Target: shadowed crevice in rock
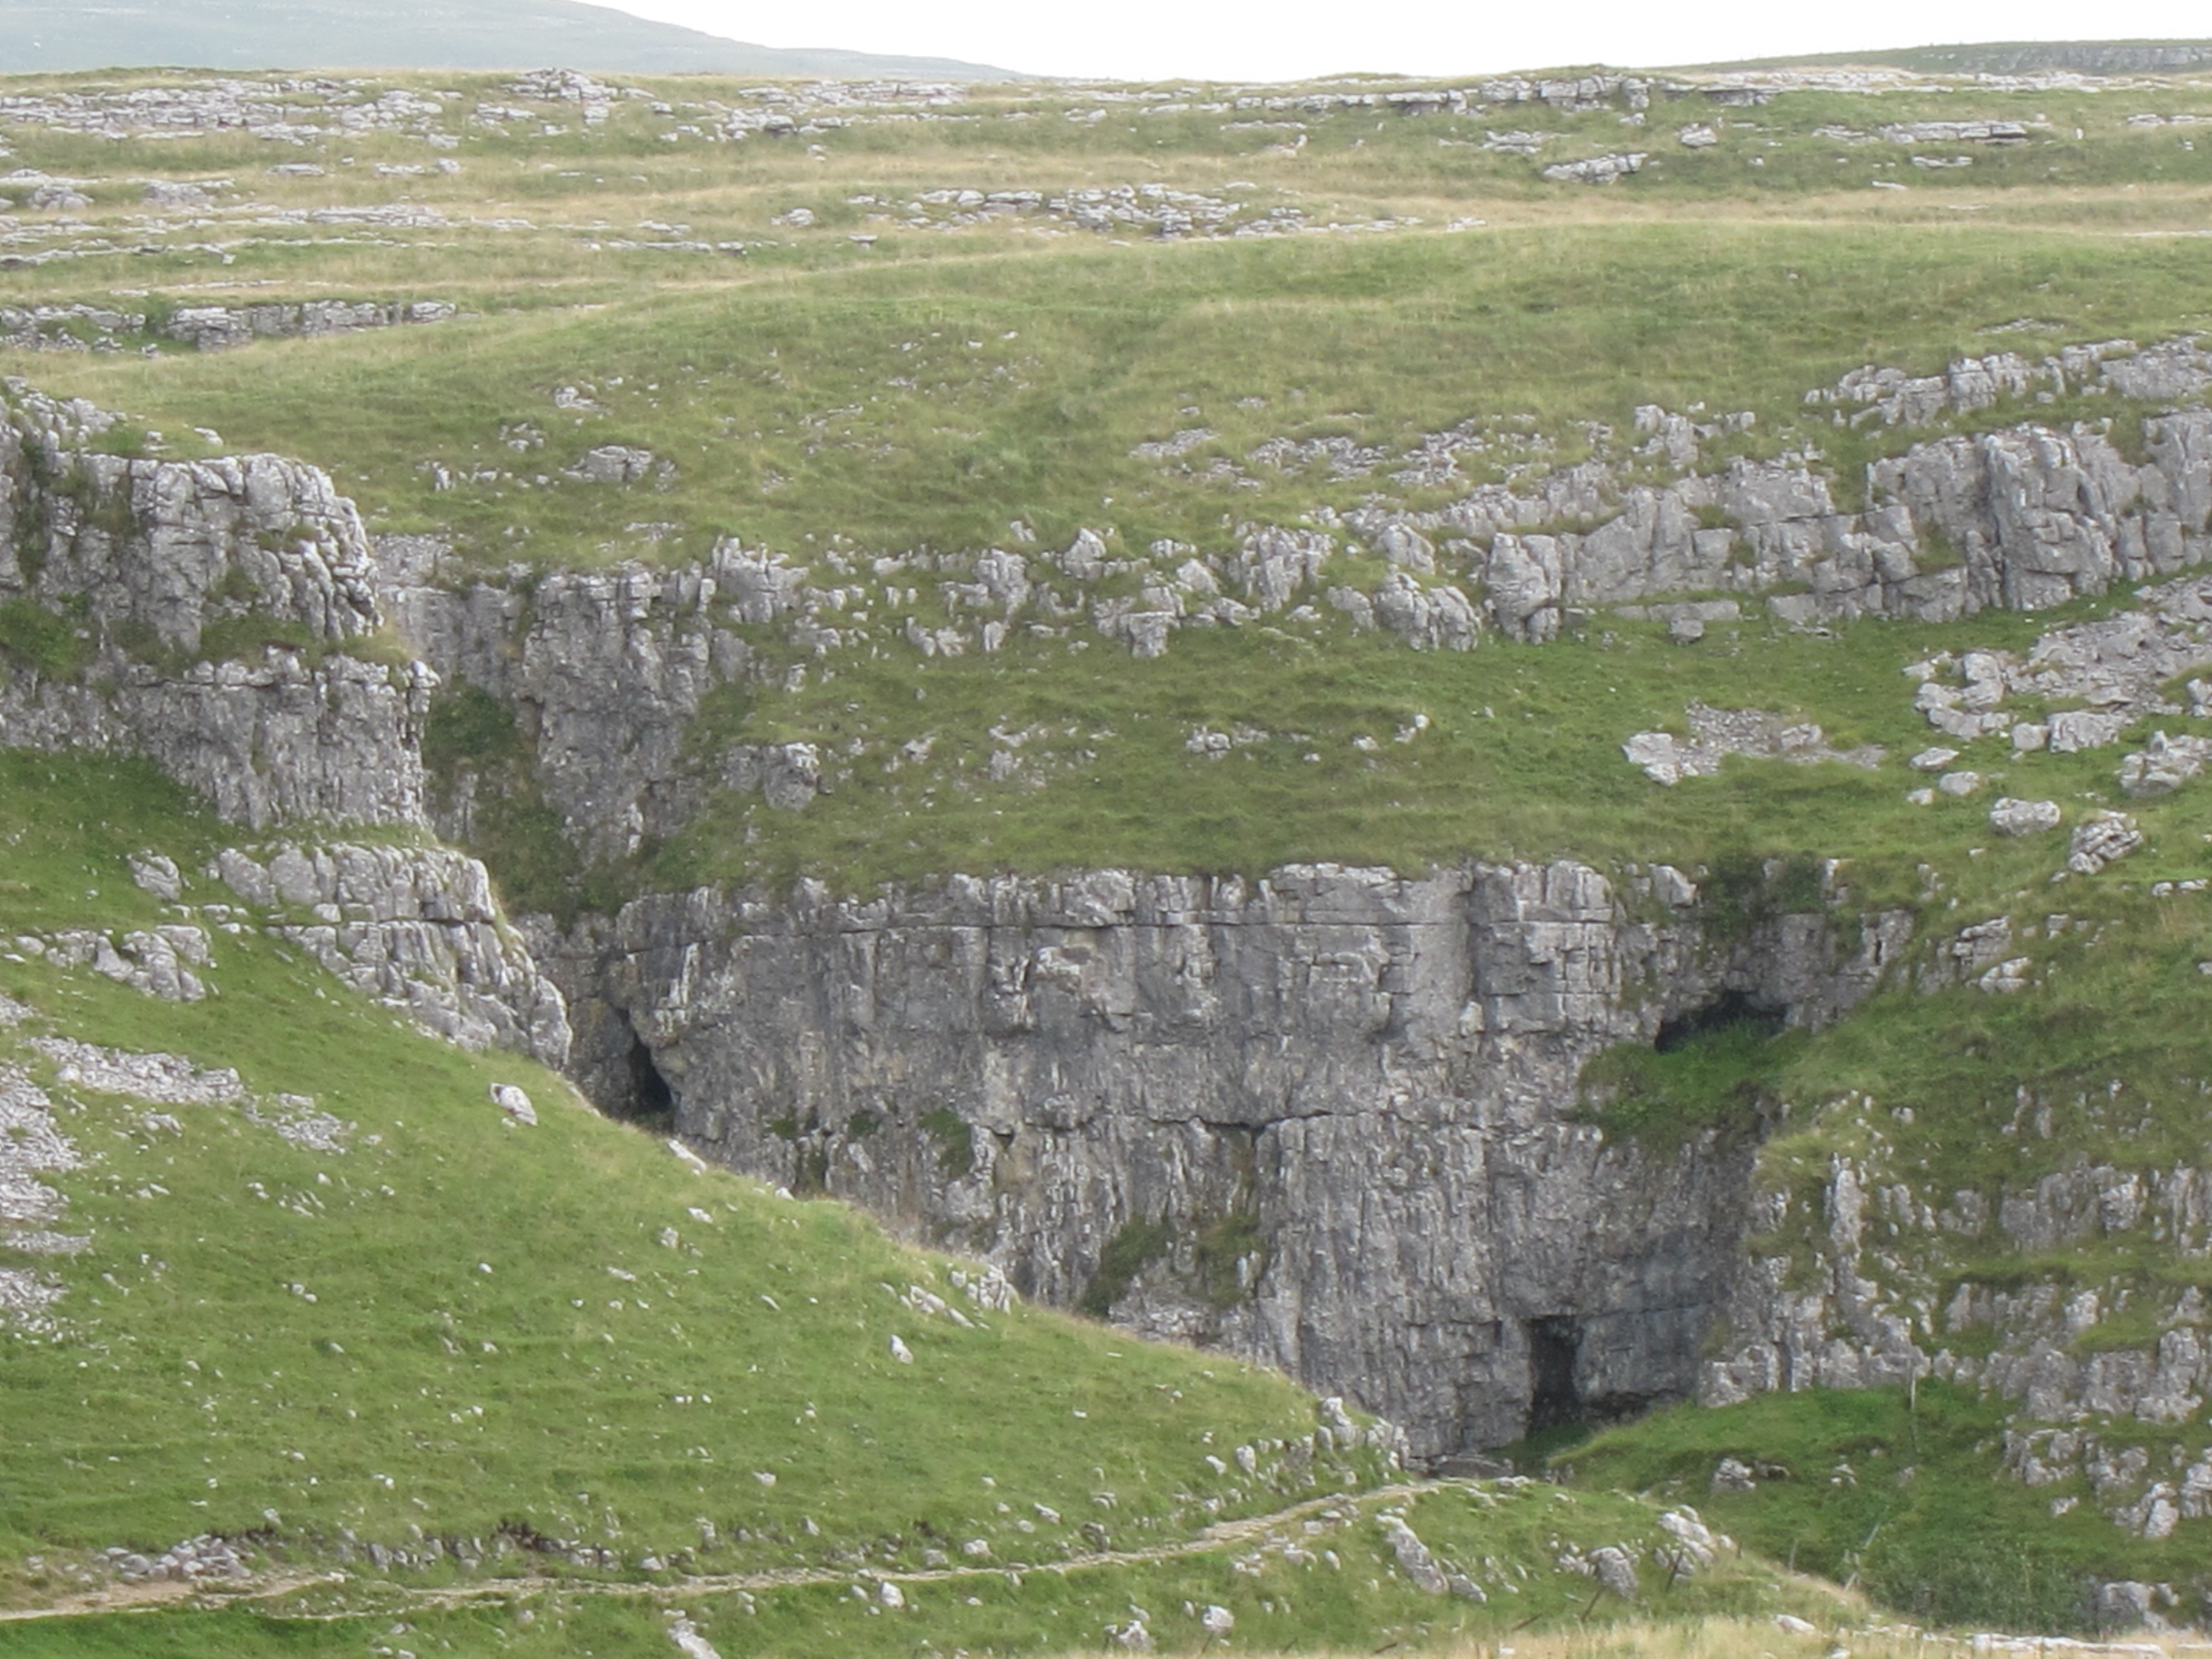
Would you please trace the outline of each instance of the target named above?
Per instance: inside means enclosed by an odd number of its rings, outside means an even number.
[[[659,1133],[671,1133],[677,1125],[677,1091],[655,1063],[645,1039],[630,1030],[630,1049],[623,1058],[622,1092],[600,1102],[608,1116]]]
[[[1534,1437],[1560,1428],[1602,1425],[1635,1417],[1656,1406],[1685,1397],[1686,1392],[1674,1382],[1680,1367],[1652,1363],[1667,1344],[1647,1332],[1637,1346],[1644,1350],[1632,1375],[1663,1382],[1666,1387],[1620,1389],[1619,1334],[1587,1330],[1584,1320],[1571,1315],[1550,1315],[1524,1320],[1522,1329],[1528,1349],[1528,1383],[1526,1435]],[[1646,1320],[1672,1312],[1678,1332],[1700,1329],[1710,1313],[1705,1306],[1655,1311]]]
[[[627,1097],[611,1109],[611,1116],[656,1129],[673,1129],[677,1121],[677,1093],[659,1068],[643,1039],[634,1035],[627,1060],[629,1086]]]

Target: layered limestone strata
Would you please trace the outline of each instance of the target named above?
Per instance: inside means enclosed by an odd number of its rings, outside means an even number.
[[[421,736],[438,677],[420,661],[396,666],[352,654],[383,629],[371,548],[355,507],[317,468],[265,454],[184,464],[106,455],[92,447],[112,421],[88,404],[50,401],[13,384],[0,422],[0,605],[10,606],[14,650],[0,652],[0,744],[142,756],[206,798],[220,817],[246,827],[343,824],[426,828]],[[561,1000],[498,914],[489,874],[477,860],[440,847],[280,844],[256,857],[228,848],[211,872],[256,908],[276,935],[306,949],[342,979],[464,1046],[514,1048],[556,1066],[565,1055],[568,1032]],[[177,926],[110,941],[103,933],[33,944],[60,963],[78,961],[153,994],[198,1000],[208,943],[198,926]],[[138,881],[173,905],[185,896],[188,879],[166,858],[134,866]],[[243,927],[228,905],[178,914]]]
[[[559,935],[536,923],[538,975],[500,931],[479,866],[299,837],[226,873],[287,907],[279,926],[343,976],[449,1036],[558,1056],[566,1030],[555,980],[574,999],[576,1073],[614,1109],[671,1115],[702,1150],[795,1186],[846,1194],[914,1231],[986,1251],[1040,1296],[1263,1358],[1408,1422],[1426,1459],[1513,1438],[1534,1423],[1666,1396],[1948,1372],[2069,1407],[2193,1395],[2203,1371],[2178,1334],[2137,1355],[2075,1361],[2036,1293],[1973,1314],[2002,1329],[1993,1354],[1951,1358],[1915,1293],[1838,1243],[1812,1290],[1765,1260],[1740,1273],[1742,1238],[1780,1224],[1754,1201],[1751,1144],[1709,1137],[1663,1154],[1608,1142],[1573,1117],[1582,1062],[1723,1001],[1816,1024],[1863,996],[1903,947],[1902,919],[1872,919],[1844,961],[1820,917],[1779,918],[1747,942],[1700,941],[1690,883],[1656,869],[1619,891],[1583,866],[1474,868],[1425,881],[1316,866],[1247,885],[1098,872],[1066,882],[963,881],[860,903],[732,892],[649,896]],[[1094,633],[1151,653],[1182,629],[1330,611],[1429,649],[1471,647],[1482,627],[1538,639],[1589,605],[1665,609],[1687,586],[1743,593],[1686,602],[1711,622],[1754,599],[1790,620],[2039,607],[2203,560],[2212,495],[2212,416],[2192,410],[2148,418],[2140,462],[2087,427],[2023,428],[1925,442],[1872,470],[1866,512],[1844,515],[1808,465],[1744,462],[1686,477],[1639,494],[1574,469],[1530,502],[1479,490],[1436,520],[1346,522],[1390,568],[1371,593],[1330,586],[1331,536],[1260,529],[1235,553],[1119,560],[1087,532],[1061,553],[909,556],[807,569],[732,544],[700,566],[462,580],[434,544],[392,540],[379,569],[353,508],[313,469],[271,457],[176,464],[97,453],[105,416],[12,387],[0,442],[0,601],[64,623],[0,666],[0,741],[147,755],[240,823],[424,823],[421,731],[441,672],[510,710],[545,795],[587,854],[622,854],[681,827],[717,789],[756,790],[793,810],[836,782],[837,760],[804,744],[701,744],[699,721],[716,689],[766,678],[747,635],[766,627],[829,663],[845,651],[993,651],[1012,629]],[[428,662],[389,668],[356,655],[387,620]],[[2108,355],[2088,365],[2124,393],[2142,361]],[[1865,408],[1936,390],[1869,381]],[[910,609],[927,582],[944,620],[923,628]],[[2203,368],[2193,350],[2159,359],[2167,378]],[[1954,374],[1941,392],[1965,409],[1978,380]],[[466,833],[465,787],[447,827]]]
[[[448,848],[340,845],[280,845],[258,853],[226,847],[206,872],[265,915],[268,933],[300,947],[352,988],[407,1014],[419,1028],[471,1050],[495,1047],[523,1052],[553,1067],[568,1059],[570,1035],[563,1001],[501,915],[483,865]]]
[[[211,800],[219,814],[258,828],[299,817],[418,825],[425,821],[419,738],[436,677],[424,665],[388,666],[348,653],[380,629],[374,559],[356,510],[317,468],[266,454],[186,464],[102,454],[91,447],[112,420],[85,404],[48,401],[13,385],[0,422],[0,603],[45,612],[46,648],[31,659],[0,656],[0,739],[10,746],[143,755]]]
[[[854,903],[805,884],[789,901],[715,891],[648,897],[538,945],[578,1028],[572,1073],[616,1112],[672,1114],[676,1131],[708,1155],[793,1187],[850,1197],[913,1234],[987,1253],[1029,1294],[1261,1358],[1406,1423],[1419,1459],[1506,1443],[1553,1417],[1619,1410],[1692,1390],[1710,1323],[1729,1288],[1747,1212],[1753,1138],[1709,1135],[1662,1153],[1611,1140],[1576,1117],[1582,1063],[1610,1043],[1652,1040],[1668,1018],[1731,994],[1783,1018],[1818,1024],[1863,997],[1905,946],[1903,916],[1870,917],[1849,956],[1820,916],[1781,916],[1733,949],[1708,950],[1689,914],[1693,888],[1669,869],[1638,877],[1627,893],[1583,865],[1473,866],[1425,880],[1328,866],[1286,867],[1255,884],[1097,872],[1066,880],[971,880]]]
[[[1606,522],[1587,533],[1508,534],[1504,525],[1534,522],[1516,498],[1470,501],[1443,515],[1471,531],[1490,530],[1486,552],[1466,551],[1486,586],[1490,617],[1503,631],[1533,641],[1553,637],[1567,611],[1703,592],[1762,596],[1771,614],[1801,624],[1881,615],[1944,623],[1989,609],[2036,610],[2203,562],[2212,496],[2212,414],[2187,410],[2144,422],[2148,459],[2133,465],[2100,433],[2082,425],[2063,431],[2032,425],[1923,443],[1869,468],[1867,511],[1838,511],[1829,478],[1805,465],[1736,461],[1725,472],[1626,492]]]

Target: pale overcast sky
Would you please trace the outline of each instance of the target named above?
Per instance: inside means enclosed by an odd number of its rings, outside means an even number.
[[[1040,74],[1141,78],[1287,79],[1350,70],[1442,75],[1603,62],[1624,65],[1662,65],[1793,53],[1987,40],[2212,37],[2212,13],[2201,0],[2123,0],[2108,9],[2057,0],[1845,0],[1844,3],[1612,0],[815,0],[803,5],[760,3],[758,0],[623,0],[622,10],[774,47],[815,46],[955,58]]]

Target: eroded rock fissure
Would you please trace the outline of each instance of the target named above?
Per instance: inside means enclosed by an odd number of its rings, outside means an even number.
[[[649,1049],[641,1037],[633,1036],[627,1062],[629,1087],[626,1098],[612,1103],[609,1109],[616,1116],[655,1127],[673,1127],[676,1117],[676,1096],[672,1087],[655,1064]]]
[[[1526,1339],[1529,1346],[1530,1394],[1527,1430],[1531,1437],[1555,1428],[1586,1421],[1586,1407],[1576,1376],[1581,1346],[1579,1322],[1569,1316],[1548,1316],[1526,1321]]]

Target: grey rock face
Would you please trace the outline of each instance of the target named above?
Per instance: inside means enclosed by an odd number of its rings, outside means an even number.
[[[343,653],[380,625],[369,548],[355,509],[319,471],[277,457],[257,456],[203,463],[148,462],[91,453],[83,445],[106,421],[86,405],[58,404],[14,389],[0,430],[0,599],[25,599],[76,618],[82,666],[51,673],[15,665],[0,672],[0,741],[11,746],[144,754],[210,799],[222,816],[260,827],[289,817],[421,823],[423,815],[418,733],[436,678],[425,668],[391,669]],[[244,658],[208,660],[209,630],[221,626]]]
[[[2094,875],[2107,866],[2139,850],[2145,842],[2132,815],[2100,811],[2075,830],[2069,843],[2068,867],[2083,875]]]
[[[456,307],[443,301],[380,302],[320,301],[298,304],[189,307],[177,310],[149,331],[148,314],[83,304],[23,307],[0,307],[0,337],[17,349],[71,352],[123,349],[127,337],[154,334],[203,350],[224,349],[266,337],[317,337],[406,325],[444,321],[456,314]],[[208,198],[200,187],[156,180],[147,185],[148,200],[157,207],[205,206]]]
[[[2212,1389],[2212,1349],[2203,1340],[2203,1296],[2194,1288],[2165,1295],[2156,1311],[2166,1329],[2144,1346],[2083,1354],[2076,1341],[2106,1314],[2097,1290],[2034,1280],[2014,1289],[1966,1281],[1945,1298],[1937,1294],[1947,1257],[1927,1244],[1946,1239],[2034,1254],[2099,1239],[2170,1238],[2185,1252],[2202,1250],[2212,1208],[2212,1172],[2184,1167],[2147,1173],[2103,1164],[2057,1172],[2002,1194],[1920,1194],[1887,1170],[1838,1159],[1821,1197],[1819,1258],[1810,1282],[1784,1288],[1791,1272],[1786,1258],[1754,1262],[1736,1285],[1728,1310],[1730,1351],[1706,1365],[1699,1396],[1708,1404],[1728,1404],[1763,1390],[1887,1385],[1929,1375],[1986,1387],[2019,1401],[2028,1419],[2063,1423],[2086,1413],[2163,1425],[2191,1421]],[[1792,1200],[1778,1191],[1762,1200],[1766,1226],[1787,1225]],[[1986,1358],[1960,1340],[1978,1330],[2001,1339]],[[1896,1241],[1915,1241],[1920,1265],[1908,1267]],[[2073,1455],[2072,1447],[2044,1450],[2045,1462]]]
[[[339,979],[407,1016],[424,1030],[473,1050],[495,1047],[522,1052],[556,1067],[567,1060],[570,1037],[564,1002],[499,914],[488,874],[480,862],[449,849],[336,845],[304,848],[286,844],[255,855],[226,848],[206,873],[256,907],[277,912],[269,932],[305,950]]]
[[[750,674],[753,654],[730,624],[791,618],[798,611],[804,572],[733,546],[703,567],[658,574],[635,567],[611,573],[559,573],[546,578],[530,596],[488,582],[457,592],[439,581],[440,544],[394,538],[385,543],[385,600],[398,631],[445,673],[477,686],[517,712],[518,723],[532,744],[543,784],[581,846],[592,854],[618,854],[676,830],[696,811],[711,783],[764,789],[777,805],[799,806],[813,792],[801,757],[731,750],[721,777],[704,778],[685,762],[686,737],[708,690]]]
[[[1547,179],[1597,185],[1609,184],[1640,171],[1648,156],[1643,153],[1620,153],[1545,167],[1541,172]]]
[[[0,590],[49,602],[82,597],[91,622],[108,633],[142,629],[162,647],[193,653],[210,623],[252,617],[297,628],[313,641],[334,642],[368,635],[378,626],[373,561],[356,511],[318,470],[279,457],[261,455],[197,463],[136,460],[71,448],[38,418],[49,410],[27,404],[32,431],[0,425],[0,468],[9,477],[0,510]],[[24,540],[35,540],[36,560],[26,565]],[[19,531],[21,514],[39,514]]]
[[[668,1109],[690,1146],[770,1181],[851,1197],[910,1232],[986,1252],[1030,1295],[1110,1307],[1118,1322],[1260,1357],[1406,1423],[1419,1459],[1517,1438],[1536,1406],[1675,1395],[1693,1386],[1707,1322],[1726,1291],[1752,1150],[1748,1140],[1706,1136],[1657,1156],[1573,1121],[1581,1063],[1610,1042],[1650,1039],[1663,1017],[1734,988],[1803,1022],[1824,1021],[1867,992],[1903,945],[1901,918],[1871,918],[1858,956],[1844,957],[1820,917],[1783,917],[1746,946],[1707,958],[1690,922],[1644,923],[1596,872],[1560,865],[1474,868],[1419,882],[1376,871],[1294,866],[1256,884],[1096,872],[1060,882],[980,879],[848,903],[804,884],[790,902],[710,891],[647,898],[536,947],[568,994],[578,1035],[571,1072],[613,1110]],[[1106,1244],[1133,1224],[1158,1229],[1155,1258],[1124,1284],[1098,1279]],[[1652,901],[1688,897],[1686,882],[1639,876]],[[1632,1004],[1629,984],[1665,987],[1662,1000]]]
[[[199,663],[175,678],[144,664],[117,666],[104,684],[97,674],[77,684],[47,682],[18,670],[0,678],[0,741],[15,747],[145,754],[180,782],[205,794],[222,817],[259,829],[300,818],[410,823],[425,820],[418,738],[435,678],[426,670],[392,671],[343,656],[311,666],[293,653],[272,653],[263,665]]]
[[[636,482],[653,475],[656,459],[651,450],[623,446],[602,446],[588,451],[568,472],[569,477],[581,482],[618,484]]]
[[[2145,749],[2124,757],[2118,778],[2124,793],[2132,798],[2150,798],[2170,793],[2201,774],[2212,754],[2212,739],[2187,734],[2171,738],[2162,730],[2154,732]]]
[[[1623,605],[1674,592],[1802,589],[1767,600],[1773,614],[1802,624],[1876,614],[1947,621],[1990,608],[2036,610],[2203,562],[2212,490],[2212,414],[2187,410],[2148,421],[2150,460],[2137,468],[2086,426],[2063,433],[2034,426],[1930,441],[1869,469],[1867,512],[1835,512],[1826,479],[1803,466],[1736,460],[1724,474],[1688,477],[1665,489],[1634,488],[1614,495],[1604,468],[1581,467],[1543,483],[1539,495],[1522,497],[1488,485],[1444,511],[1445,523],[1477,538],[1452,547],[1485,585],[1494,623],[1513,637],[1542,641],[1557,634],[1560,606]],[[1580,518],[1606,520],[1588,533],[1523,534],[1510,527]],[[1942,397],[1976,408],[1994,402],[1944,381]],[[1729,523],[1701,528],[1700,519],[1717,512]]]
[[[188,307],[179,310],[165,323],[164,334],[202,350],[223,349],[266,337],[315,337],[447,320],[457,313],[454,306],[442,301],[391,302],[354,302],[325,301],[303,303]]]
[[[191,969],[209,967],[212,960],[207,934],[198,927],[172,925],[112,935],[106,932],[89,929],[66,930],[43,940],[27,936],[17,943],[19,950],[29,944],[44,959],[63,967],[87,967],[148,995],[171,1001],[196,1002],[204,999],[207,988]]]

